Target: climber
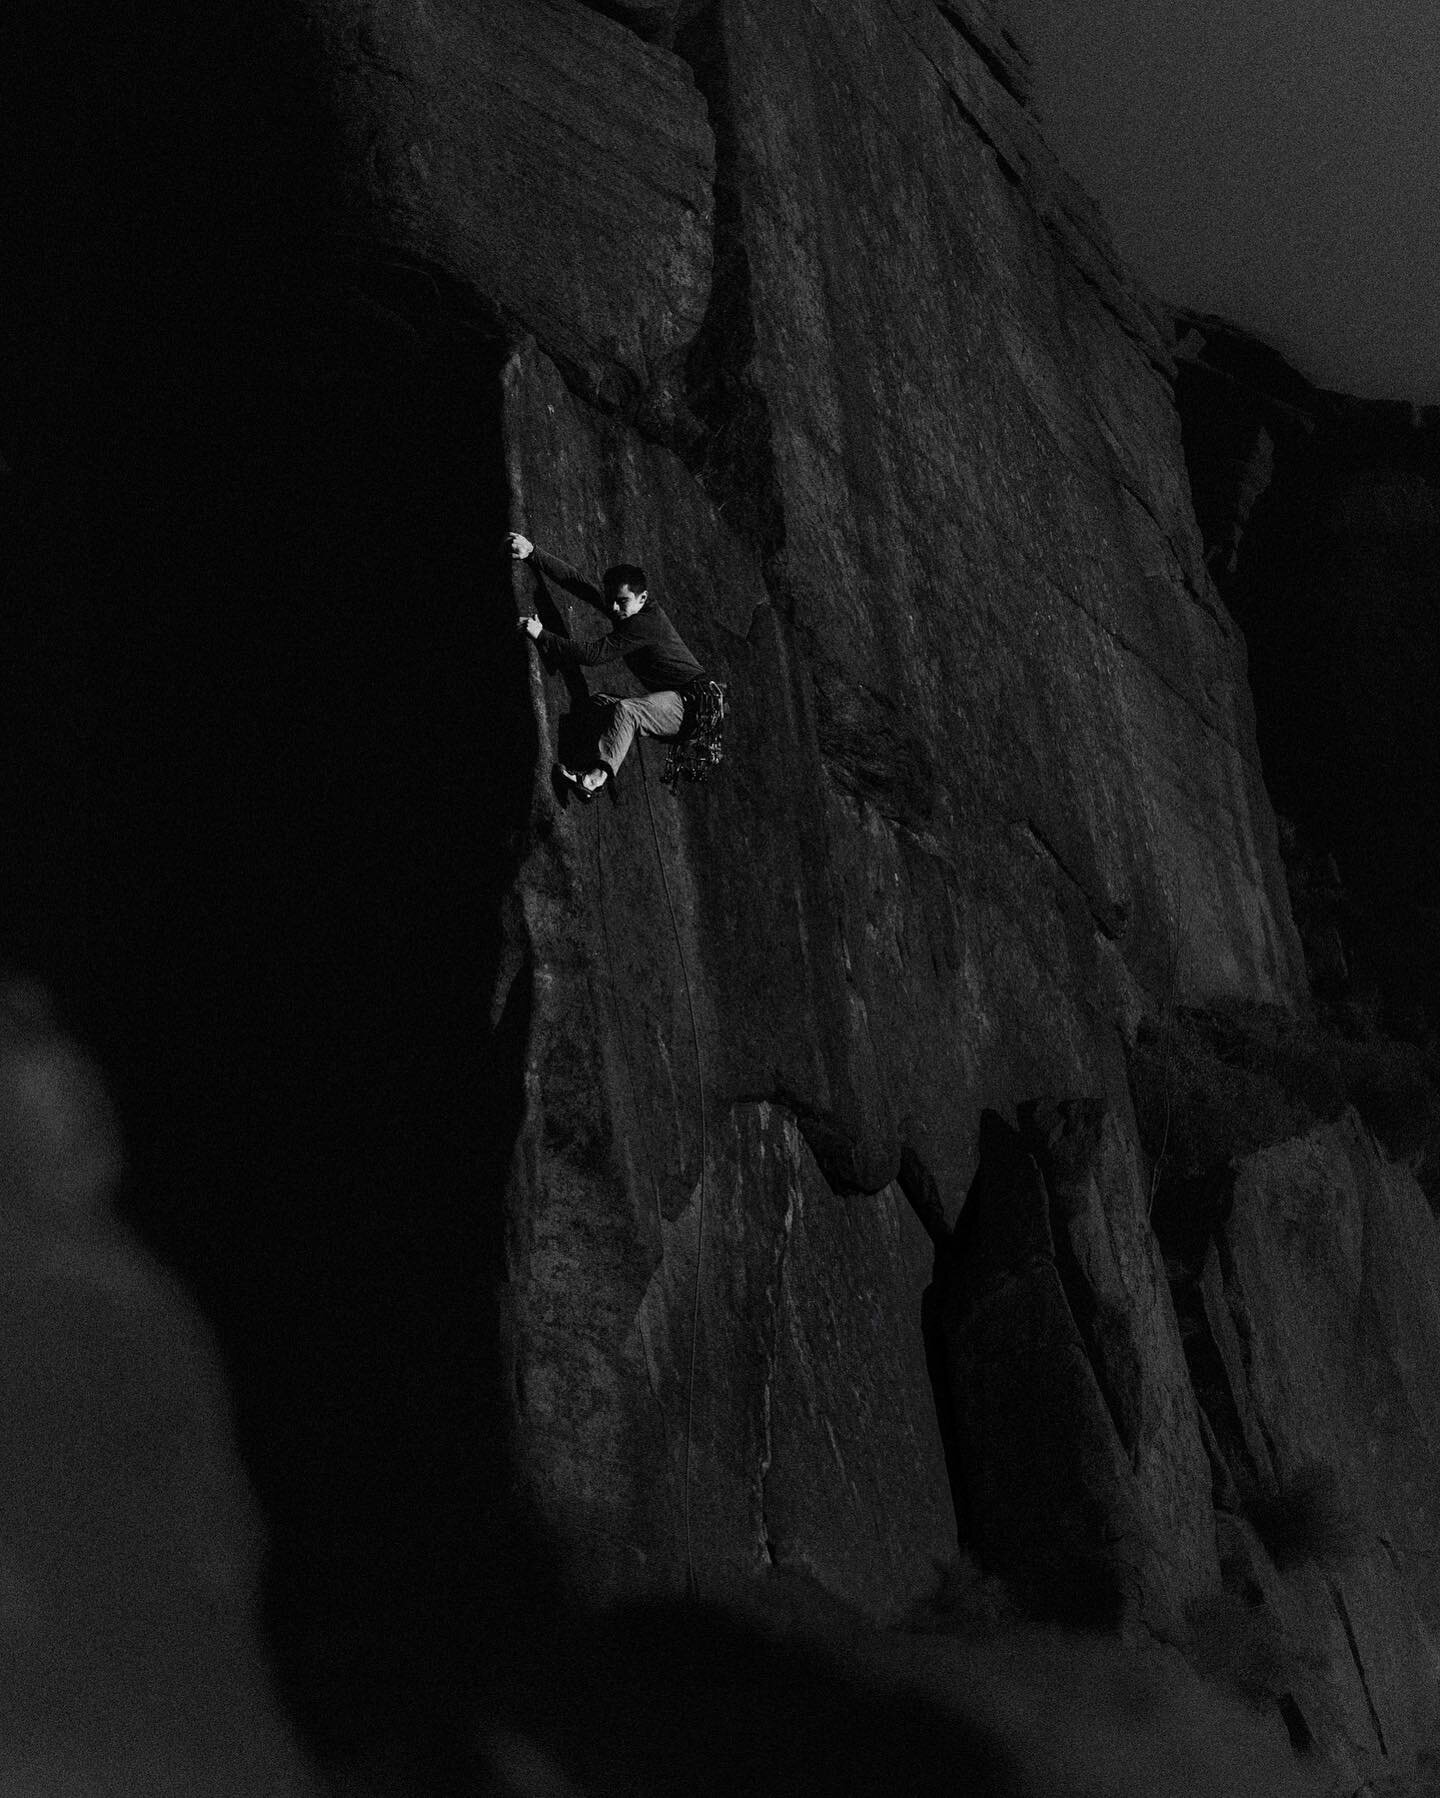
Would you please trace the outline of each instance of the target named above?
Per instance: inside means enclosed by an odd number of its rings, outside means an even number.
[[[633,564],[618,564],[605,572],[603,593],[567,564],[541,551],[519,532],[509,534],[510,553],[517,560],[530,559],[544,576],[615,619],[613,629],[601,636],[579,640],[545,629],[533,613],[520,618],[519,627],[560,662],[591,667],[621,657],[646,691],[644,697],[607,699],[613,709],[610,721],[600,735],[595,763],[585,768],[557,764],[558,774],[588,803],[616,775],[637,734],[675,740],[686,725],[686,700],[708,684],[706,674],[659,605],[649,600],[645,572]]]

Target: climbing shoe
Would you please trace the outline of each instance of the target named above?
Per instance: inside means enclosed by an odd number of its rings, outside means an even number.
[[[561,778],[574,789],[578,798],[585,803],[591,802],[610,780],[610,769],[604,765],[586,770],[573,770],[563,764],[557,764],[557,771]]]

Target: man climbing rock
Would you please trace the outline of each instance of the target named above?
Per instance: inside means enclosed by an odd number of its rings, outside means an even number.
[[[610,567],[603,577],[603,592],[584,579],[573,567],[541,551],[521,533],[509,534],[512,557],[531,560],[546,578],[616,620],[610,631],[592,638],[576,639],[545,629],[533,614],[520,619],[519,625],[538,645],[564,664],[595,666],[621,658],[646,691],[644,696],[613,700],[610,721],[599,737],[595,764],[582,769],[558,765],[559,775],[573,786],[582,800],[590,801],[617,772],[637,734],[674,740],[685,725],[685,696],[707,680],[705,673],[659,605],[649,600],[645,571],[631,563]]]

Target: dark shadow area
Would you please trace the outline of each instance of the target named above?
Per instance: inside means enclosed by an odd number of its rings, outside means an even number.
[[[1176,391],[1191,487],[1210,565],[1220,593],[1244,633],[1265,782],[1275,807],[1318,856],[1333,857],[1344,892],[1343,956],[1337,938],[1328,960],[1353,992],[1383,992],[1388,1026],[1411,1040],[1432,1039],[1440,1007],[1440,741],[1433,727],[1434,695],[1440,676],[1440,421],[1403,403],[1372,402],[1315,390],[1270,349],[1217,320],[1192,320],[1192,351],[1181,362]]]
[[[269,1602],[274,1645],[312,1735],[454,1727],[502,1582],[527,1573],[498,1516],[506,1486],[493,1289],[502,1275],[501,1183],[522,1100],[517,1071],[528,1003],[522,976],[488,1045],[501,898],[524,819],[534,747],[520,657],[510,629],[494,356],[466,371],[420,353],[378,377],[243,395],[251,436],[243,462],[209,435],[208,420],[235,417],[243,398],[206,382],[204,410],[151,417],[147,491],[116,494],[112,568],[96,596],[92,741],[86,761],[85,944],[53,943],[49,970],[71,989],[117,1086],[134,1156],[128,1203],[143,1232],[187,1276],[218,1328],[233,1377],[242,1443],[274,1530]]]
[[[934,1250],[931,1280],[922,1293],[919,1320],[927,1374],[955,1519],[957,1545],[967,1543],[970,1534],[966,1468],[950,1385],[944,1317],[945,1292],[954,1279],[952,1235],[937,1182],[915,1147],[906,1142],[902,1146],[897,1181],[907,1202],[931,1240]]]
[[[1144,1348],[1135,1338],[1126,1309],[1098,1290],[1083,1261],[1073,1226],[1101,1196],[1095,1192],[1104,1112],[1103,1101],[1090,1096],[1074,1099],[1026,1101],[1018,1109],[1022,1137],[1041,1172],[1047,1194],[1056,1275],[1122,1451],[1134,1463],[1144,1428]]]
[[[131,1155],[124,1203],[143,1236],[191,1285],[221,1339],[247,1464],[271,1527],[266,1609],[272,1652],[289,1702],[311,1743],[326,1755],[404,1739],[418,1768],[461,1754],[481,1659],[517,1611],[543,1605],[544,1556],[512,1501],[496,1291],[503,1277],[502,1187],[523,1101],[520,1067],[530,999],[524,970],[497,1000],[502,903],[523,845],[537,745],[511,597],[499,374],[507,346],[480,306],[439,271],[338,236],[300,245],[320,176],[304,63],[261,27],[151,19],[135,45],[105,40],[82,62],[67,53],[66,22],[24,7],[5,30],[34,87],[6,81],[8,171],[40,186],[18,204],[23,270],[9,283],[2,408],[17,494],[3,540],[15,596],[5,622],[6,827],[20,873],[3,892],[3,954],[47,979],[113,1079]],[[103,290],[82,275],[100,229],[83,194],[94,154],[135,152],[93,179],[139,223]],[[288,187],[228,164],[247,92],[301,121],[265,139],[277,162],[295,156]],[[191,65],[206,72],[213,109],[202,90],[130,142]],[[133,81],[75,146],[75,119],[125,70]]]
[[[956,1421],[948,1368],[946,1339],[943,1326],[943,1285],[948,1271],[943,1252],[937,1249],[934,1273],[921,1298],[920,1327],[937,1431],[940,1439],[955,1521],[957,1546],[969,1543],[971,1533],[963,1443]]]
[[[1100,1396],[1056,1263],[1050,1192],[1023,1135],[996,1111],[986,1109],[980,1118],[978,1166],[929,1294],[932,1367],[939,1363],[949,1388],[955,1442],[946,1457],[964,1484],[956,1506],[978,1568],[1003,1579],[1028,1616],[1076,1629],[1110,1632],[1120,1627],[1124,1600],[1123,1573],[1112,1548],[1120,1514],[1107,1475],[1115,1424],[1092,1402]]]
[[[1245,631],[1263,762],[1277,809],[1335,855],[1344,884],[1355,896],[1343,933],[1355,983],[1376,983],[1396,1007],[1419,1000],[1432,1020],[1440,1009],[1440,931],[1435,922],[1440,879],[1434,831],[1440,768],[1432,719],[1435,685],[1440,676],[1440,632],[1435,625],[1436,559],[1440,546],[1440,463],[1429,441],[1413,445],[1398,433],[1393,445],[1339,445],[1338,430],[1280,446],[1275,481],[1256,507],[1225,597]]]
[[[878,1794],[966,1794],[968,1798],[1017,1798],[1026,1788],[1012,1757],[992,1733],[913,1694],[868,1685],[837,1658],[808,1645],[783,1642],[713,1606],[647,1605],[573,1619],[536,1639],[534,1657],[489,1697],[487,1713],[540,1742],[585,1792],[728,1798],[733,1794]]]
[[[583,0],[595,11],[632,30],[645,41],[669,47],[673,40],[678,16],[686,9],[682,0]]]
[[[784,539],[784,520],[771,443],[767,403],[753,377],[754,321],[749,260],[742,213],[739,138],[734,115],[724,9],[703,0],[687,0],[679,8],[673,49],[689,66],[706,103],[715,140],[714,251],[710,300],[704,321],[686,355],[683,380],[686,407],[702,428],[676,446],[730,528],[758,545],[769,584],[780,572],[776,566]]]

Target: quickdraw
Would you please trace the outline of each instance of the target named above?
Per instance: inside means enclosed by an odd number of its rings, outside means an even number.
[[[692,783],[702,781],[723,761],[723,727],[727,709],[726,690],[723,684],[713,679],[696,683],[684,696],[684,718],[679,735],[672,741],[665,767],[660,776],[662,784],[673,790],[681,780]]]

